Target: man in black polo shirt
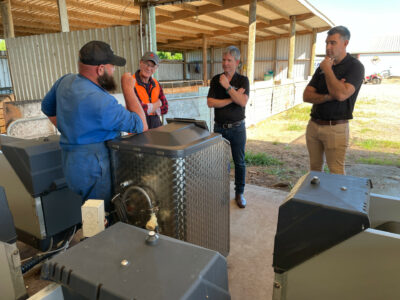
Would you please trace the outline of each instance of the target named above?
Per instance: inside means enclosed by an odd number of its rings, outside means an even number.
[[[223,137],[230,142],[232,155],[235,166],[235,201],[240,208],[246,207],[246,201],[243,196],[245,184],[245,177],[246,173],[245,158],[246,131],[244,119],[245,119],[245,109],[249,96],[249,82],[248,78],[237,73],[236,72],[240,59],[240,52],[238,48],[231,46],[223,51],[222,67],[224,72],[213,77],[211,82],[207,100],[207,106],[215,108],[214,132],[221,133]]]
[[[364,78],[364,68],[358,59],[354,58],[346,52],[346,48],[349,42],[350,36],[349,30],[343,26],[338,26],[329,30],[326,42],[326,56],[314,74],[303,95],[304,102],[308,102],[313,104],[311,112],[311,119],[308,124],[306,132],[306,139],[310,162],[310,169],[314,171],[322,171],[323,161],[323,156],[325,155],[330,172],[336,174],[345,174],[345,156],[349,141],[349,127],[348,120],[353,118],[352,114],[356,100],[358,94]]]

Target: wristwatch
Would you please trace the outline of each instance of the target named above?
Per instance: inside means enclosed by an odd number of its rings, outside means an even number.
[[[232,88],[231,84],[226,90],[227,94]]]

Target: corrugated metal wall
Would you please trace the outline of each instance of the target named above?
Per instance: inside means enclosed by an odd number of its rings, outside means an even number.
[[[137,70],[140,54],[137,26],[123,26],[72,32],[40,35],[10,39],[6,40],[14,86],[15,95],[17,100],[29,100],[42,99],[54,82],[64,74],[77,72],[78,51],[83,44],[94,39],[105,41],[111,45],[115,53],[127,58],[127,65],[122,68],[116,68],[115,77],[119,78],[125,71],[133,72]],[[311,34],[296,36],[295,63],[293,73],[295,78],[307,78],[309,66],[311,39]],[[256,43],[255,64],[255,80],[263,80],[264,74],[273,69],[274,41],[264,41]],[[287,73],[287,65],[289,42],[287,37],[276,40],[277,51],[276,56],[276,69],[275,80],[285,80]],[[202,50],[187,51],[186,61],[187,80],[202,80]],[[159,80],[164,81],[183,80],[183,62],[178,63],[161,63],[158,72]],[[223,48],[218,48],[214,50],[213,65],[213,74],[211,74],[210,51],[208,49],[208,78],[223,71],[221,65]],[[5,72],[2,78],[2,71],[8,68],[6,61],[0,60],[0,87],[4,87],[2,79],[4,76],[4,85],[11,81],[9,75]],[[242,55],[242,61],[246,62],[247,44]]]
[[[175,63],[160,63],[158,70],[158,79],[161,81],[165,81],[182,80],[183,78],[183,64],[182,62],[179,62]]]
[[[293,71],[294,78],[303,79],[307,79],[308,75],[310,58],[311,44],[311,34],[310,34],[296,36],[295,49],[295,63]],[[265,74],[269,71],[273,71],[274,45],[274,41],[269,40],[256,43],[254,79],[259,80],[263,80]],[[276,39],[276,69],[275,80],[282,80],[286,79],[287,75],[289,40],[288,38]],[[186,57],[188,65],[188,79],[202,79],[202,50],[195,50],[193,51],[188,51]],[[213,59],[214,63],[214,71],[213,75],[223,72],[221,64],[223,48],[216,48],[214,51],[214,55]],[[244,64],[246,63],[247,47],[247,43],[244,48],[244,53],[242,53],[242,60]],[[211,79],[210,68],[210,64],[208,64],[209,76],[208,78]],[[208,51],[208,60],[210,63],[210,51]],[[162,79],[167,80],[167,78]]]
[[[42,99],[47,92],[56,80],[63,75],[69,73],[77,73],[79,68],[77,67],[79,49],[86,43],[92,40],[100,40],[109,43],[116,54],[126,58],[127,62],[126,67],[117,67],[115,71],[115,78],[120,78],[124,72],[134,72],[138,67],[140,48],[138,32],[138,26],[111,27],[107,28],[51,34],[38,35],[6,39],[6,43],[7,47],[15,95],[17,100],[29,100]]]
[[[8,61],[6,53],[6,51],[0,51],[0,94],[11,94],[12,92],[12,85],[11,81],[10,76]]]

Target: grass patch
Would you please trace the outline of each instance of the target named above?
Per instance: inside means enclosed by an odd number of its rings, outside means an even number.
[[[290,178],[288,170],[279,166],[270,166],[272,167],[268,167],[263,170],[266,174],[273,175],[279,178],[279,180],[287,180]]]
[[[360,133],[364,133],[373,132],[373,130],[369,128],[362,128],[360,131]]]
[[[400,149],[400,142],[386,140],[368,139],[355,139],[354,144],[362,148],[367,150],[384,149]]]
[[[364,98],[360,99],[359,103],[362,105],[366,104],[367,105],[376,105],[377,103],[377,99],[375,98]]]
[[[356,163],[368,164],[375,165],[392,166],[396,166],[400,167],[400,160],[382,159],[373,157],[370,157],[366,158],[361,158],[357,159]]]
[[[288,126],[287,129],[287,130],[292,131],[303,131],[305,130],[305,126],[300,125],[296,124],[292,124]]]
[[[357,119],[357,117],[366,118],[370,118],[378,116],[378,114],[376,112],[372,111],[368,111],[358,110],[357,112],[356,110],[354,114]]]
[[[251,166],[278,166],[283,164],[283,162],[265,153],[258,153],[246,152],[245,155],[245,163]]]
[[[311,107],[308,105],[298,105],[293,108],[290,109],[283,113],[282,114],[282,119],[284,119],[288,121],[307,121],[310,119],[310,115]]]

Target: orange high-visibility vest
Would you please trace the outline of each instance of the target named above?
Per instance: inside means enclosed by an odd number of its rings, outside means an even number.
[[[149,97],[149,95],[146,90],[146,88],[138,84],[137,80],[136,80],[135,85],[135,89],[139,98],[142,103],[147,104],[157,102],[159,98],[160,90],[160,86],[157,80],[153,78],[151,79],[155,82],[155,86],[152,85],[150,93],[151,97]],[[156,115],[155,111],[154,113],[147,114],[150,115]],[[135,74],[132,77],[136,79]]]

